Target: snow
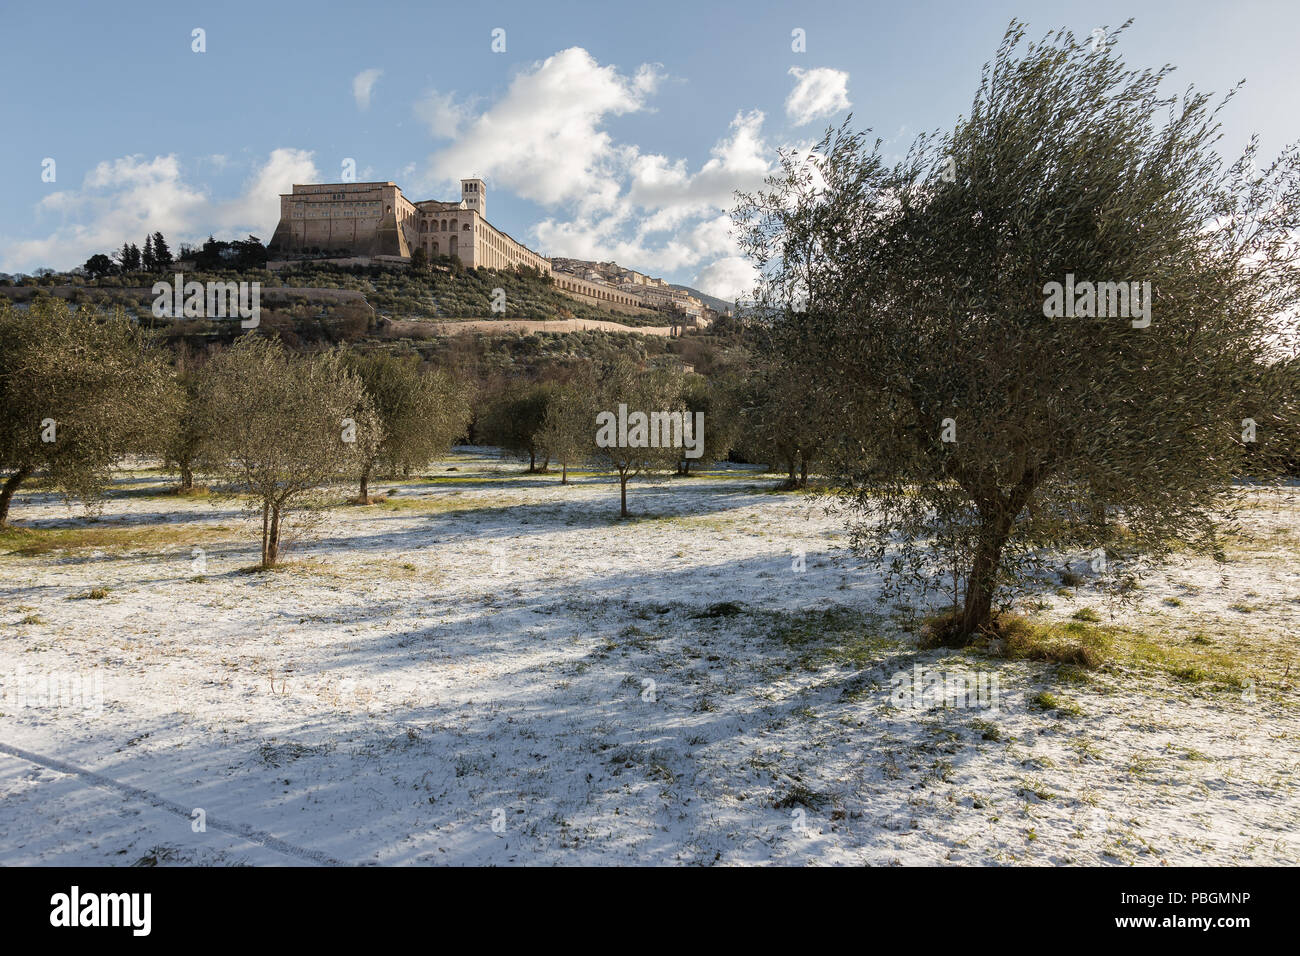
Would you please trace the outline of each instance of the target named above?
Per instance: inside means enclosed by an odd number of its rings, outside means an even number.
[[[1183,638],[1197,631],[1262,677],[1245,692],[1121,666],[1064,685],[1052,665],[915,647],[918,609],[879,601],[879,580],[848,553],[843,525],[805,495],[770,493],[777,480],[738,467],[629,487],[634,522],[617,521],[617,485],[604,476],[530,475],[480,449],[462,449],[417,480],[377,483],[387,503],[329,508],[314,538],[297,543],[277,573],[246,573],[257,560],[257,537],[233,501],[161,497],[167,478],[143,470],[126,475],[91,528],[163,528],[150,545],[0,555],[0,864],[28,864],[842,864],[1296,864],[1300,722],[1289,672],[1300,609],[1300,503],[1295,494],[1264,492],[1249,516],[1255,536],[1224,564],[1184,557],[1161,571],[1116,621]],[[896,676],[917,669],[997,679],[997,706],[898,708]],[[86,525],[83,517],[46,494],[20,494],[12,512],[16,526]],[[103,700],[17,701],[19,673],[27,682],[78,674]],[[1048,592],[1036,614],[1053,620],[1102,601],[1085,587],[1068,595]],[[1081,715],[1040,709],[1034,696],[1045,689],[1074,703]]]

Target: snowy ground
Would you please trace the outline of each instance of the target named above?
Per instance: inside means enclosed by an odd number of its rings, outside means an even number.
[[[839,522],[802,495],[768,493],[775,480],[740,471],[632,487],[629,499],[642,520],[617,522],[617,485],[587,476],[564,488],[556,476],[522,476],[518,466],[466,451],[403,484],[385,504],[336,508],[275,574],[250,573],[257,541],[233,503],[163,496],[168,479],[144,470],[125,477],[94,524],[45,494],[19,495],[12,514],[17,527],[92,529],[60,551],[8,539],[0,565],[0,864],[278,864],[905,863],[1295,864],[1300,846],[1300,718],[1291,670],[1300,610],[1300,495],[1263,495],[1225,565],[1184,559],[1148,581],[1139,607],[1113,619],[1179,652],[1173,664],[1128,645],[1100,672],[915,647],[917,608],[878,601],[879,579],[855,566]],[[996,706],[897,708],[895,675],[918,668],[997,682]],[[1046,589],[1029,611],[1041,620],[1066,620],[1083,606],[1110,613],[1089,587]],[[92,689],[84,700],[47,700],[39,691],[74,674]]]

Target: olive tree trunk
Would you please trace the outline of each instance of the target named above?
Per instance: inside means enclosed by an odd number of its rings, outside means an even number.
[[[0,491],[0,528],[7,524],[10,506],[14,494],[21,483],[32,474],[33,468],[29,466],[22,466],[7,479]]]

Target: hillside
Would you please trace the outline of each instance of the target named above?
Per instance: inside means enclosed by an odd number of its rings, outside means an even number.
[[[673,320],[669,315],[648,310],[638,313],[614,312],[560,293],[547,278],[509,271],[436,268],[425,275],[395,267],[339,267],[323,263],[281,272],[253,269],[185,273],[185,281],[244,281],[261,283],[263,306],[313,316],[333,316],[359,308],[383,318],[405,320],[518,319],[534,321],[570,320],[613,321],[632,326],[669,326]],[[53,275],[0,290],[19,304],[41,293],[107,308],[121,306],[143,319],[151,318],[153,282],[170,280],[172,276],[141,272],[92,280],[70,275]],[[496,289],[504,291],[504,311],[493,311]],[[330,292],[355,294],[331,296]]]
[[[521,319],[537,321],[579,319],[600,321],[614,318],[623,324],[661,326],[672,324],[670,317],[649,311],[639,315],[614,314],[607,310],[572,298],[556,290],[547,278],[514,272],[482,269],[469,270],[436,268],[424,276],[405,269],[381,268],[346,268],[318,265],[278,274],[279,281],[288,288],[341,289],[361,292],[379,315],[399,319]],[[496,288],[505,291],[505,311],[492,311]]]

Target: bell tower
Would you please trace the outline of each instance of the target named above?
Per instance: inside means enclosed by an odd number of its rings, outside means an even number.
[[[486,219],[486,191],[484,182],[479,178],[461,179],[462,189],[462,201],[466,208],[477,211],[480,216]]]

